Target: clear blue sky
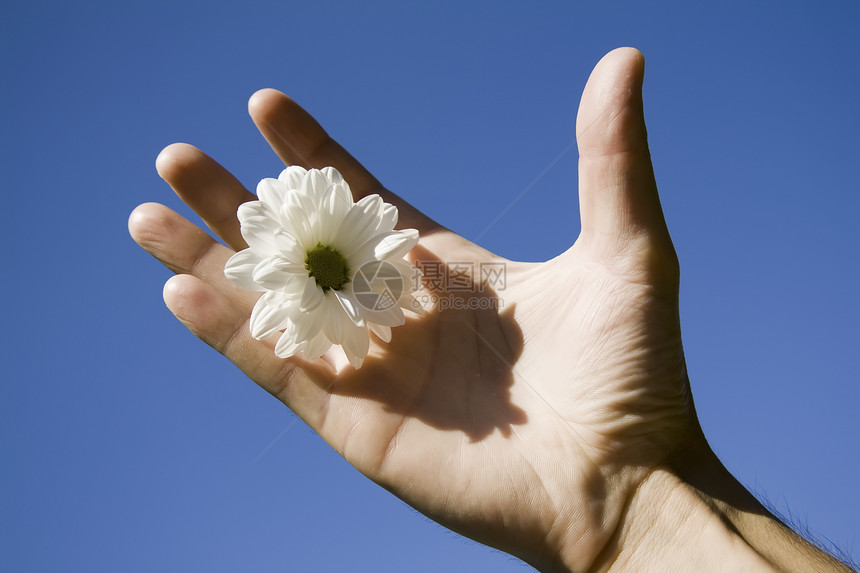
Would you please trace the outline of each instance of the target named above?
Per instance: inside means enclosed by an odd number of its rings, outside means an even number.
[[[858,303],[860,75],[860,5],[855,2],[671,2],[649,9],[636,2],[435,2],[431,3],[249,2],[17,2],[0,7],[0,163],[5,201],[0,210],[3,255],[0,408],[0,569],[7,571],[528,571],[522,563],[443,530],[359,475],[289,412],[177,323],[161,302],[161,286],[170,274],[135,245],[126,233],[127,214],[139,203],[155,199],[187,213],[153,170],[160,148],[176,140],[194,143],[230,168],[249,186],[281,169],[247,116],[246,99],[258,88],[275,86],[296,98],[387,185],[446,225],[511,259],[546,260],[567,248],[578,235],[575,148],[569,150],[579,96],[592,67],[605,52],[624,44],[640,48],[647,59],[645,98],[650,139],[664,208],[682,264],[682,318],[690,375],[701,421],[715,450],[742,482],[860,559],[860,420],[860,307]],[[528,188],[514,207],[484,232],[507,205]]]

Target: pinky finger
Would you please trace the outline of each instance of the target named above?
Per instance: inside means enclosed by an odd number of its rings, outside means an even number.
[[[261,387],[283,401],[314,428],[319,422],[328,394],[325,390],[334,375],[328,366],[294,359],[281,359],[274,354],[274,338],[260,341],[251,337],[248,325],[249,315],[234,306],[231,300],[211,285],[191,275],[176,275],[166,282],[163,294],[166,305],[177,318],[195,335],[229,359]]]

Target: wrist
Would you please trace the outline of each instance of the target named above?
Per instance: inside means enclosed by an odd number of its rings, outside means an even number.
[[[775,518],[726,469],[701,437],[702,447],[688,450],[665,466],[652,470],[631,496],[617,530],[595,561],[591,571],[617,573],[625,571],[734,571],[851,572],[850,568],[811,544]]]
[[[819,573],[832,572],[852,572],[852,569],[808,541],[784,524],[766,509],[723,465],[707,444],[704,437],[700,432],[700,442],[705,445],[675,462],[673,466],[675,475],[705,503],[710,507],[715,515],[720,519],[748,546],[776,569],[782,571]]]
[[[697,490],[684,481],[668,468],[658,468],[649,473],[631,497],[617,530],[593,564],[592,571],[603,573],[662,571],[696,571],[700,572],[747,571],[773,571],[777,570],[743,540],[720,512]]]

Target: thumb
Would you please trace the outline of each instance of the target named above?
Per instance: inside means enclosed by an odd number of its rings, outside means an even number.
[[[665,254],[675,258],[662,212],[652,168],[643,111],[642,88],[644,73],[644,58],[638,50],[631,48],[619,48],[604,56],[594,69],[583,92],[576,122],[577,143],[579,150],[579,190],[582,231],[580,240],[588,250],[610,258],[631,253]]]

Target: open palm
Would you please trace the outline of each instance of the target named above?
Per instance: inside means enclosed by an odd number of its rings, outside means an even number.
[[[384,189],[300,107],[278,91],[264,90],[254,95],[249,106],[256,125],[285,163],[312,167],[334,166],[345,176],[357,198],[375,192],[400,208],[401,226],[418,228],[423,238],[410,256],[417,265],[453,272],[450,262],[473,264],[473,288],[454,291],[427,285],[427,293],[445,301],[394,331],[391,343],[374,343],[362,369],[356,371],[333,353],[315,362],[275,357],[273,340],[258,341],[249,336],[248,321],[256,295],[227,283],[222,270],[232,252],[244,248],[235,208],[255,197],[223,168],[190,145],[170,145],[158,158],[159,173],[231,248],[225,247],[161,204],[144,204],[131,215],[130,230],[136,241],[177,273],[164,287],[167,305],[190,330],[238,365],[247,375],[290,407],[359,470],[434,519],[462,533],[547,568],[566,562],[589,568],[613,536],[629,498],[649,472],[675,454],[696,422],[687,387],[677,310],[678,264],[665,226],[650,163],[641,104],[642,58],[635,50],[621,49],[606,56],[594,71],[584,94],[577,123],[582,234],[567,252],[543,264],[508,262],[447,231]],[[480,275],[481,267],[504,268],[504,279]]]

